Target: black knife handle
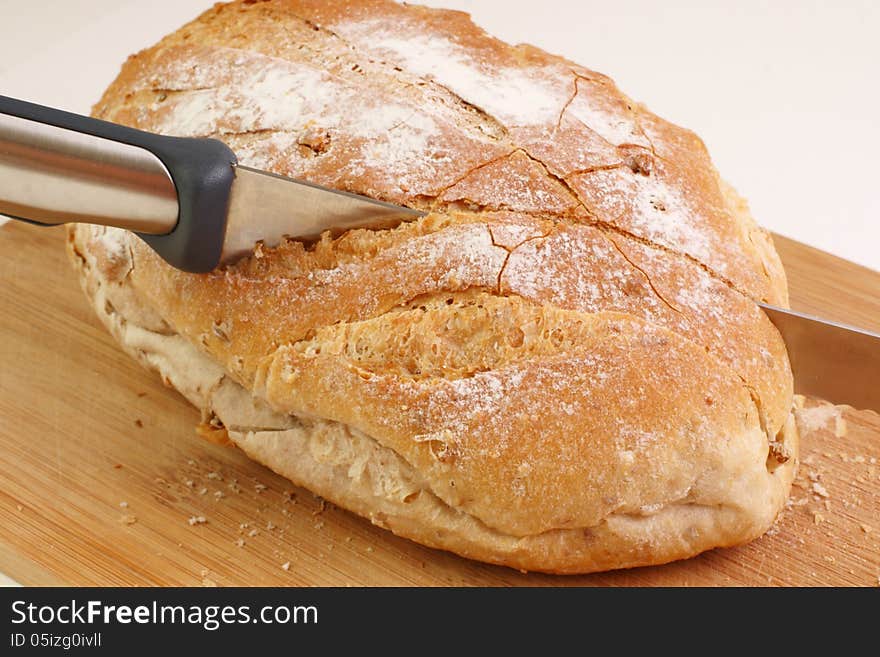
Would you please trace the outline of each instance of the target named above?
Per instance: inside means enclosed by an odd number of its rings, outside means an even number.
[[[232,150],[218,140],[163,136],[0,95],[0,212],[18,219],[50,225],[75,221],[118,226],[132,230],[171,265],[189,272],[208,272],[217,266],[222,252],[229,202],[237,159]]]

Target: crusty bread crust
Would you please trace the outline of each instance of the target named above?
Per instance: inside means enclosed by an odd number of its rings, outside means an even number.
[[[784,274],[767,233],[756,227],[742,201],[718,178],[699,139],[631,102],[605,77],[528,46],[511,47],[487,36],[462,14],[367,0],[340,3],[282,0],[219,6],[129,61],[94,110],[97,116],[153,131],[224,138],[247,164],[433,211],[425,218],[387,231],[358,230],[308,246],[295,242],[262,249],[228,269],[198,276],[171,269],[134,237],[120,230],[81,225],[70,231],[70,251],[85,290],[103,321],[124,347],[203,410],[206,421],[253,457],[305,487],[403,536],[478,559],[529,570],[581,572],[659,563],[750,540],[768,529],[787,496],[796,465],[797,435],[792,418],[792,380],[783,341],[753,300],[787,303]]]

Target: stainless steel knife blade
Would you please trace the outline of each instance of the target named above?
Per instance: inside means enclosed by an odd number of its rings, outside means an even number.
[[[221,264],[229,263],[252,251],[258,240],[268,246],[275,246],[286,236],[302,239],[317,238],[326,230],[342,231],[360,227],[380,228],[389,227],[426,214],[420,211],[337,190],[330,189],[243,166],[237,164],[231,191]]]
[[[769,305],[759,304],[782,335],[789,355],[797,393],[819,397],[837,404],[847,404],[859,409],[869,409],[880,413],[880,334],[826,320],[805,314]]]

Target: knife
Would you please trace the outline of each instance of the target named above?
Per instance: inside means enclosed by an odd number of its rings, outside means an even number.
[[[302,239],[317,238],[324,230],[344,230],[359,227],[387,227],[424,215],[419,211],[241,166],[233,152],[219,140],[167,137],[14,99],[0,96],[0,214],[47,225],[79,221],[131,229],[173,267],[196,273],[211,271],[252,251],[258,241],[272,247],[286,237]],[[777,307],[760,304],[786,342],[797,392],[880,412],[880,335]]]
[[[239,165],[235,154],[219,140],[162,136],[0,95],[0,214],[44,225],[81,222],[121,227],[133,231],[171,265],[186,272],[205,273],[253,251],[258,240],[271,247],[287,236],[303,239],[317,238],[325,229],[342,230],[360,227],[389,227],[425,213],[349,193],[333,190]]]

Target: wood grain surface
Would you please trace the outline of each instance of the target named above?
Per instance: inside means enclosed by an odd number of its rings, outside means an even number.
[[[799,416],[803,435],[802,466],[788,506],[770,533],[744,547],[714,550],[690,560],[661,566],[585,576],[547,576],[485,565],[411,543],[320,500],[246,458],[239,450],[208,444],[193,432],[199,416],[181,397],[122,353],[91,312],[65,258],[62,231],[13,223],[0,227],[0,571],[26,585],[859,585],[878,585],[880,566],[880,416],[810,400]],[[787,266],[793,307],[880,330],[880,275],[781,237],[776,242]]]

